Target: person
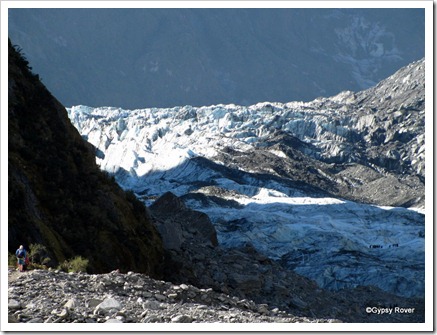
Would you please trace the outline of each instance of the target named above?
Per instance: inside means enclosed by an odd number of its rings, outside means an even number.
[[[17,258],[18,268],[20,272],[24,272],[25,268],[25,262],[27,254],[26,250],[24,249],[23,245],[20,245],[20,246],[15,253]]]

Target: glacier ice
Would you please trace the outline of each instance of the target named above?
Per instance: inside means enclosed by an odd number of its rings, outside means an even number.
[[[114,108],[93,108],[78,105],[68,109],[69,117],[81,134],[103,154],[95,159],[102,169],[115,174],[116,179],[123,188],[132,190],[147,204],[168,190],[183,198],[188,206],[206,213],[215,225],[220,244],[230,247],[249,243],[265,254],[315,281],[323,287],[334,289],[364,285],[374,285],[396,294],[408,296],[424,296],[424,213],[416,210],[362,204],[304,190],[258,172],[241,166],[227,166],[217,154],[226,155],[225,147],[242,153],[264,146],[272,133],[279,130],[293,133],[297,138],[320,149],[320,155],[327,154],[339,157],[352,150],[341,138],[353,136],[355,127],[362,128],[373,126],[375,121],[372,117],[363,117],[353,124],[345,117],[341,123],[333,123],[329,115],[316,108],[317,103],[296,102],[284,104],[266,102],[251,106],[219,105],[195,108],[190,106],[161,109],[152,108],[127,111]],[[332,98],[331,103],[354,100],[349,92]],[[285,154],[276,148],[271,152],[279,158]],[[219,204],[214,197],[228,200],[228,205]],[[341,110],[332,108],[332,114],[342,114]]]

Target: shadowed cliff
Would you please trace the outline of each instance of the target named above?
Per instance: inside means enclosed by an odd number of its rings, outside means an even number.
[[[95,162],[94,148],[85,142],[70,122],[64,108],[51,94],[39,80],[39,76],[32,73],[27,60],[9,42],[8,123],[8,144],[9,148],[8,165],[8,201],[8,249],[12,252],[21,244],[39,243],[45,245],[50,252],[53,265],[75,256],[80,255],[90,260],[89,271],[94,272],[103,272],[115,269],[136,271],[159,277],[161,272],[160,265],[162,261],[162,242],[144,205],[137,200],[133,194],[124,192],[111,177],[100,171]]]

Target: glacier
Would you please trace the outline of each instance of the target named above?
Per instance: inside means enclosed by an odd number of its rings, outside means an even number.
[[[337,290],[371,284],[394,294],[409,297],[424,297],[425,257],[425,215],[424,208],[425,156],[424,59],[406,66],[374,87],[361,92],[342,92],[335,96],[307,102],[298,101],[286,103],[264,102],[249,106],[227,104],[198,107],[186,106],[129,110],[113,107],[90,107],[79,105],[67,109],[70,120],[84,138],[96,148],[96,161],[102,169],[113,175],[120,186],[135,193],[147,206],[168,190],[181,198],[189,208],[206,213],[214,224],[220,244],[226,247],[252,246],[265,255],[302,275],[314,280],[323,288]]]
[[[246,152],[265,143],[274,129],[281,128],[293,132],[308,142],[315,141],[308,137],[329,128],[329,123],[324,123],[324,115],[316,111],[302,111],[303,101],[287,104],[262,103],[251,106],[220,105],[196,108],[189,106],[161,109],[124,110],[116,108],[95,108],[76,106],[68,109],[69,117],[79,131],[97,150],[96,160],[103,170],[115,175],[117,181],[123,188],[131,190],[148,205],[167,190],[183,198],[189,207],[206,213],[215,225],[220,245],[232,247],[248,243],[264,254],[301,274],[313,279],[322,287],[336,290],[359,285],[374,285],[399,295],[424,296],[424,210],[369,205],[330,196],[316,189],[308,190],[278,178],[267,175],[267,171],[228,166],[216,158],[218,153],[228,146],[237,152]],[[350,130],[343,126],[316,143],[322,148],[339,141]],[[277,149],[270,152],[280,158],[286,154]],[[312,121],[303,121],[309,113]],[[318,118],[322,121],[317,124],[313,120]],[[344,150],[332,152],[341,155]]]

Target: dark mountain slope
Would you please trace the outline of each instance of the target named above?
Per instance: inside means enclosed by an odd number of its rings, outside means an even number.
[[[69,121],[65,109],[40,82],[38,76],[31,73],[27,61],[14,48],[9,41],[9,104],[8,108],[9,128],[9,155],[8,159],[9,175],[9,188],[8,247],[11,252],[20,244],[41,243],[49,248],[53,260],[59,262],[77,255],[84,256],[90,260],[90,270],[94,272],[108,271],[117,268],[121,270],[134,270],[156,276],[160,276],[160,266],[162,258],[162,242],[147,213],[145,208],[132,194],[126,193],[107,175],[101,172],[95,163],[94,149],[84,141]]]
[[[358,91],[372,86],[401,67],[424,56],[424,10],[419,8],[240,8],[236,9],[222,8],[154,8],[91,9],[77,8],[15,8],[9,10],[9,37],[26,50],[29,59],[48,87],[66,107],[81,104],[92,106],[117,106],[125,108],[168,107],[190,105],[199,106],[223,103],[252,104],[262,101],[309,101],[320,96],[329,96],[344,90]]]

